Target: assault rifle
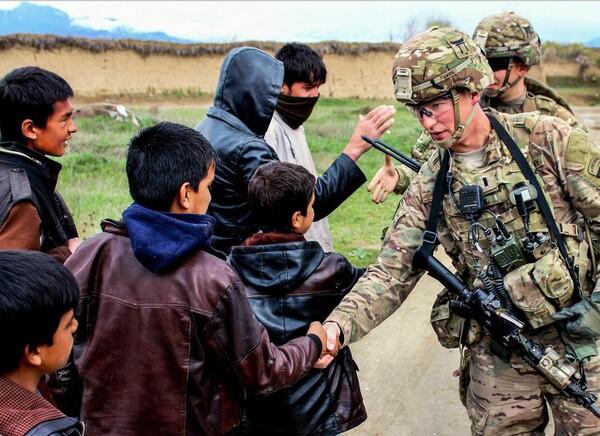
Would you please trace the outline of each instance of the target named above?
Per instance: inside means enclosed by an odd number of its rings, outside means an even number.
[[[557,388],[562,395],[573,400],[593,413],[596,417],[600,418],[600,408],[594,404],[598,396],[586,391],[586,385],[581,379],[581,375],[551,347],[543,348],[522,334],[524,323],[516,316],[504,308],[501,300],[491,292],[478,288],[471,290],[457,277],[453,274],[440,262],[431,255],[421,246],[416,251],[413,258],[413,263],[416,268],[425,270],[452,292],[457,295],[457,299],[451,301],[451,307],[458,315],[478,321],[490,334],[492,339],[509,351],[520,355],[530,366],[536,370]]]
[[[378,139],[372,139],[365,135],[361,135],[362,139],[370,144],[375,148],[384,153],[389,155],[410,168],[411,169],[416,172],[418,172],[422,165],[410,158],[405,155],[396,149],[382,141]]]

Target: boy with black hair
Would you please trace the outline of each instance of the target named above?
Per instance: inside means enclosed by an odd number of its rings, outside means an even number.
[[[303,334],[312,319],[324,319],[356,282],[364,271],[352,266],[342,255],[331,252],[326,253],[317,241],[307,241],[303,236],[311,226],[314,216],[315,176],[300,165],[284,162],[274,162],[260,166],[250,180],[248,188],[249,201],[261,231],[246,239],[241,246],[232,247],[229,261],[244,283],[254,313],[267,329],[276,344],[281,344]],[[266,397],[255,395],[249,398],[245,430],[247,434],[334,435],[360,425],[366,418],[355,365],[349,349],[345,347],[326,371],[312,370],[308,375],[287,388]]]
[[[327,76],[326,67],[319,53],[307,45],[293,42],[283,45],[276,53],[274,57],[283,63],[284,69],[284,77],[274,114],[264,139],[275,151],[281,161],[294,163],[302,166],[308,170],[317,178],[318,174],[306,138],[303,124],[310,116],[319,98],[319,88],[326,82]],[[324,217],[314,223],[305,235],[306,239],[318,241],[327,252],[333,251],[333,245],[327,217]],[[351,193],[356,189],[348,184],[341,185]]]
[[[117,434],[121,436],[155,434],[184,435],[216,435],[232,432],[239,423],[245,390],[270,393],[296,380],[310,370],[320,355],[324,331],[318,322],[311,324],[307,334],[279,347],[272,344],[265,329],[254,317],[240,281],[224,261],[211,254],[209,245],[216,219],[205,214],[211,199],[210,190],[218,158],[208,141],[197,131],[179,124],[163,122],[142,130],[131,139],[128,150],[126,168],[133,204],[124,211],[122,221],[105,220],[102,224],[104,232],[87,240],[66,262],[81,287],[81,301],[78,309],[81,325],[73,351],[75,365],[82,377],[84,394],[81,413],[91,434]]]
[[[74,94],[69,84],[61,77],[54,73],[34,66],[13,69],[0,80],[0,215],[0,249],[27,249],[45,252],[54,256],[62,263],[76,248],[80,242],[72,216],[61,196],[55,190],[61,165],[46,156],[63,156],[69,140],[77,130],[72,118],[73,110],[69,100]]]
[[[2,348],[0,355],[0,432],[3,436],[42,435],[83,435],[83,425],[74,418],[68,418],[40,395],[36,394],[36,388],[40,380],[48,373],[64,367],[70,354],[73,343],[73,334],[79,324],[73,314],[78,302],[79,290],[73,275],[55,259],[46,254],[27,250],[2,250],[0,254],[0,341]]]

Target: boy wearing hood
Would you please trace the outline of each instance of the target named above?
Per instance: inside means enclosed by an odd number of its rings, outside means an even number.
[[[133,204],[124,211],[122,221],[105,220],[102,224],[104,232],[87,240],[67,262],[82,291],[78,311],[80,330],[75,339],[74,361],[83,383],[82,413],[90,434],[221,435],[233,431],[239,423],[245,390],[270,393],[296,380],[309,371],[321,353],[322,328],[319,323],[311,324],[307,334],[279,347],[272,344],[265,329],[253,316],[241,282],[224,261],[211,254],[209,244],[216,219],[204,214],[211,199],[210,189],[218,159],[214,150],[202,135],[190,128],[177,124],[164,122],[139,132],[129,143],[126,167]]]
[[[232,246],[239,244],[256,231],[256,224],[248,203],[247,188],[250,177],[259,166],[266,163],[280,160],[279,156],[267,143],[264,138],[279,99],[284,77],[284,64],[261,50],[251,47],[239,47],[230,51],[223,62],[215,93],[214,104],[207,112],[207,117],[195,127],[215,147],[221,162],[216,170],[213,188],[214,199],[211,203],[207,213],[217,219],[212,245],[217,249],[229,253]],[[382,105],[374,109],[360,119],[348,143],[341,154],[317,180],[314,209],[316,221],[329,215],[367,180],[356,162],[371,146],[360,138],[362,134],[378,139],[393,123],[394,107]]]
[[[266,329],[277,345],[303,335],[311,320],[325,318],[357,281],[364,271],[354,267],[340,254],[325,251],[317,241],[307,241],[304,236],[314,220],[315,176],[302,166],[286,162],[272,162],[260,166],[250,180],[248,188],[249,203],[256,218],[260,231],[245,240],[241,246],[234,246],[229,257],[230,263],[244,282],[253,312]],[[292,435],[336,435],[357,426],[367,418],[361,394],[356,369],[350,350],[346,347],[342,349],[326,370],[313,370],[305,377],[286,388],[268,396],[253,395],[249,398],[246,416],[245,434],[256,435],[273,434]]]

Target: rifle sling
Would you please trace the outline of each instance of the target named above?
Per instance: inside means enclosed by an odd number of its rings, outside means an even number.
[[[535,187],[539,194],[537,197],[537,202],[550,230],[554,237],[560,252],[565,261],[576,290],[579,295],[579,283],[575,273],[572,260],[569,256],[560,233],[548,204],[543,190],[539,184],[537,178],[526,159],[515,142],[498,120],[489,114],[486,114],[490,121],[492,126],[502,141],[507,147],[521,170],[530,183]]]
[[[422,251],[428,256],[432,256],[437,240],[437,227],[444,188],[444,183],[449,166],[450,151],[446,150],[443,150],[443,154],[434,189],[429,218],[427,222],[426,229],[423,234],[422,244],[419,249]]]

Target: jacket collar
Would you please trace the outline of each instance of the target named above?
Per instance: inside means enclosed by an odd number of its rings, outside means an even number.
[[[323,249],[317,241],[306,241],[302,235],[275,233],[258,233],[247,239],[244,246],[233,246],[228,260],[243,281],[262,293],[276,295],[288,293],[296,289],[311,276],[321,263],[325,255]]]
[[[204,215],[158,212],[134,203],[123,212],[123,219],[127,227],[134,255],[143,266],[154,273],[159,273],[183,261],[193,253],[208,248],[216,221],[212,216]]]
[[[34,168],[39,171],[45,176],[54,181],[54,186],[62,168],[61,164],[36,151],[29,148],[17,142],[11,141],[0,143],[0,160],[5,159],[11,161],[16,158],[24,165]]]

